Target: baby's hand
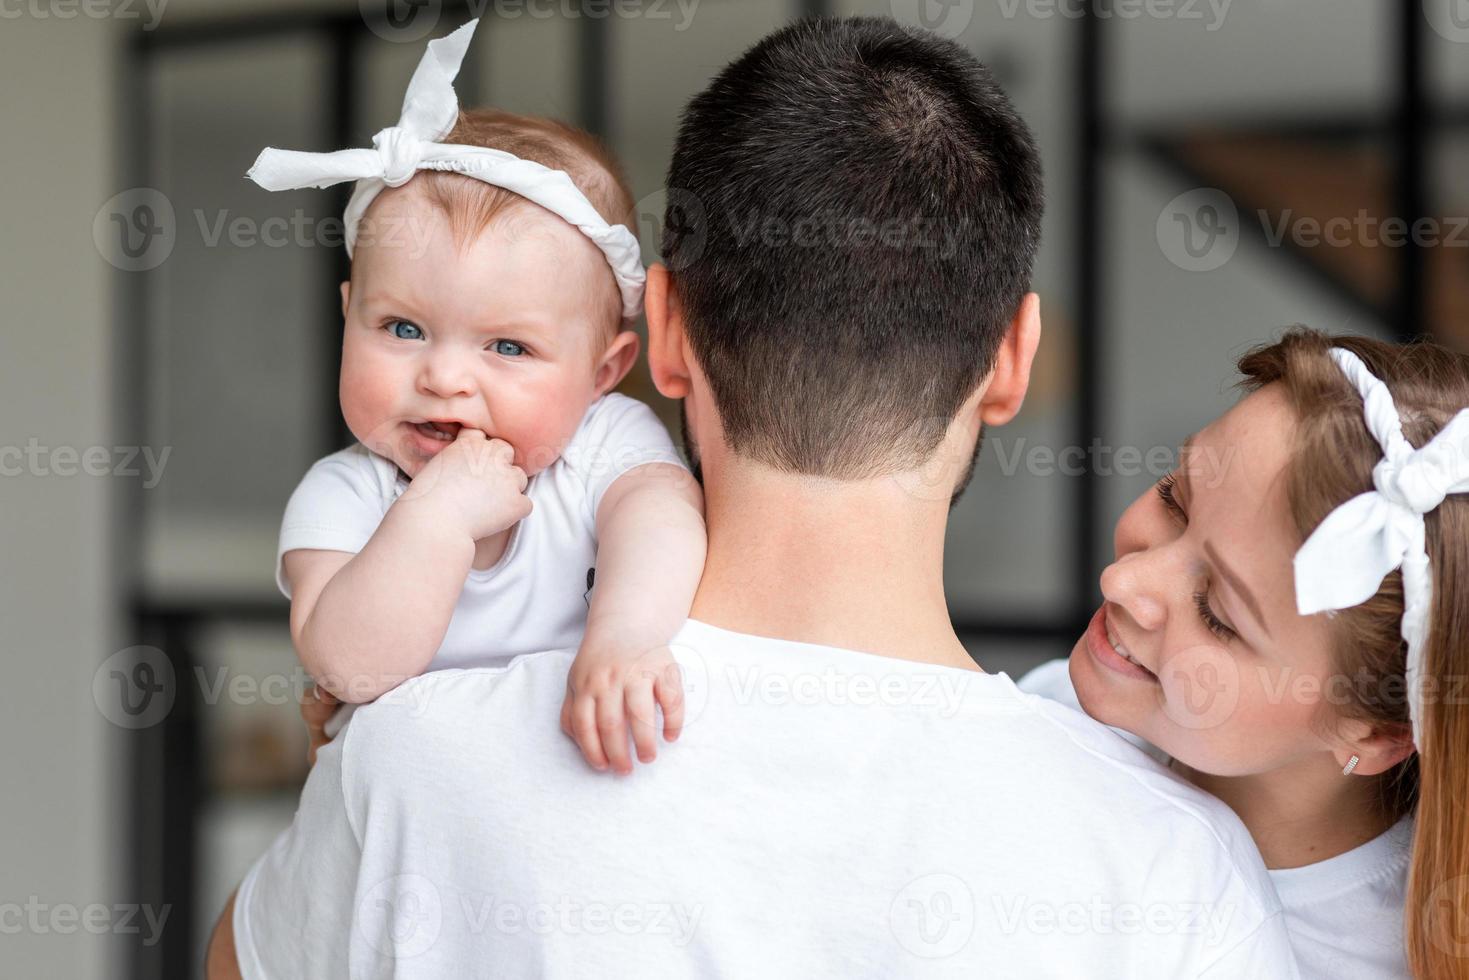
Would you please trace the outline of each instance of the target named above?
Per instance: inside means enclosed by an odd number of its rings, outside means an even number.
[[[562,730],[576,742],[590,766],[601,771],[610,765],[614,771],[624,775],[633,771],[628,749],[629,728],[639,761],[646,764],[655,760],[658,729],[654,704],[663,710],[663,736],[670,743],[678,738],[684,721],[684,698],[680,669],[668,646],[649,651],[626,651],[584,641],[571,667],[560,721]]]
[[[494,535],[527,516],[532,510],[531,500],[524,494],[528,481],[525,472],[513,463],[514,448],[502,440],[488,438],[484,432],[466,427],[460,429],[455,439],[429,461],[413,479],[400,500],[422,500],[452,526],[460,528],[474,541]]]
[[[308,765],[314,766],[318,749],[330,742],[332,738],[325,733],[326,726],[340,703],[337,698],[319,686],[313,685],[311,689],[302,691],[300,703],[300,713],[308,729]]]

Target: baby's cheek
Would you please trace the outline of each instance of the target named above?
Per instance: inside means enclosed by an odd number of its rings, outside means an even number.
[[[390,375],[373,364],[370,358],[344,351],[343,365],[339,393],[344,420],[355,437],[366,445],[373,447],[387,439],[394,420],[398,415],[395,392],[396,388]]]
[[[556,409],[548,409],[528,424],[517,447],[517,456],[523,460],[520,464],[530,476],[548,467],[560,457],[574,433],[582,414],[568,415]]]
[[[516,461],[530,476],[545,469],[558,459],[573,436],[590,403],[584,390],[562,386],[537,386],[518,393],[512,413],[502,414],[504,438],[516,449]]]

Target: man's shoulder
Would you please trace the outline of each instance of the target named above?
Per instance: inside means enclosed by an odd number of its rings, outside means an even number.
[[[533,710],[549,696],[563,693],[569,668],[576,651],[570,647],[517,656],[501,666],[432,670],[410,679],[370,704],[360,706],[350,722],[362,736],[382,737],[386,745],[400,744],[403,736],[460,728],[483,720],[478,715],[487,705],[494,704],[499,719]]]
[[[1036,724],[1049,728],[1062,741],[1051,749],[1058,769],[1039,777],[1054,784],[1085,783],[1073,786],[1061,785],[1058,792],[1070,798],[1069,805],[1101,807],[1096,813],[1115,814],[1134,808],[1142,815],[1143,825],[1122,829],[1121,836],[1148,837],[1147,845],[1161,852],[1172,851],[1176,857],[1186,855],[1213,856],[1223,872],[1227,870],[1237,888],[1258,898],[1265,915],[1277,912],[1280,907],[1255,843],[1240,819],[1226,804],[1187,781],[1118,732],[1073,707],[1038,694],[1020,693],[1031,707]],[[1074,773],[1095,772],[1101,778],[1076,781]],[[1188,864],[1174,859],[1172,865]]]
[[[1100,889],[1139,884],[1141,875],[1158,886],[1210,893],[1252,908],[1250,918],[1271,915],[1280,908],[1250,836],[1230,809],[1155,762],[1105,726],[1067,706],[1019,691],[1007,676],[921,668],[861,654],[776,661],[759,642],[742,651],[701,644],[687,631],[673,649],[684,669],[689,720],[680,742],[616,792],[587,767],[557,724],[572,649],[520,656],[503,667],[437,671],[415,678],[357,712],[347,730],[346,779],[390,794],[510,792],[538,813],[536,794],[560,794],[600,808],[610,821],[684,812],[684,800],[699,799],[701,813],[727,796],[732,807],[751,792],[775,793],[795,810],[841,809],[872,828],[871,839],[926,840],[935,851],[988,853],[995,839],[1027,826],[1048,837],[1042,850]],[[928,795],[934,806],[911,809],[911,801]],[[946,687],[950,675],[966,684]]]

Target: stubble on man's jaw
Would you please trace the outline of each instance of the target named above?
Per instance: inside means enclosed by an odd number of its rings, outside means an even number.
[[[702,471],[697,444],[693,438],[688,424],[685,400],[680,399],[679,406],[680,431],[682,444],[682,452],[689,465],[692,475],[702,489],[703,485]]]

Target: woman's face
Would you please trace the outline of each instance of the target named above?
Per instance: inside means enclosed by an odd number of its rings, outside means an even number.
[[[1100,577],[1104,603],[1070,657],[1070,674],[1083,708],[1096,719],[1134,733],[1196,770],[1226,777],[1268,772],[1342,747],[1328,725],[1330,702],[1343,703],[1347,678],[1332,678],[1326,617],[1296,614],[1292,560],[1301,542],[1288,510],[1285,470],[1296,422],[1278,384],[1256,391],[1187,441],[1179,467],[1127,508],[1114,533],[1115,560]]]

